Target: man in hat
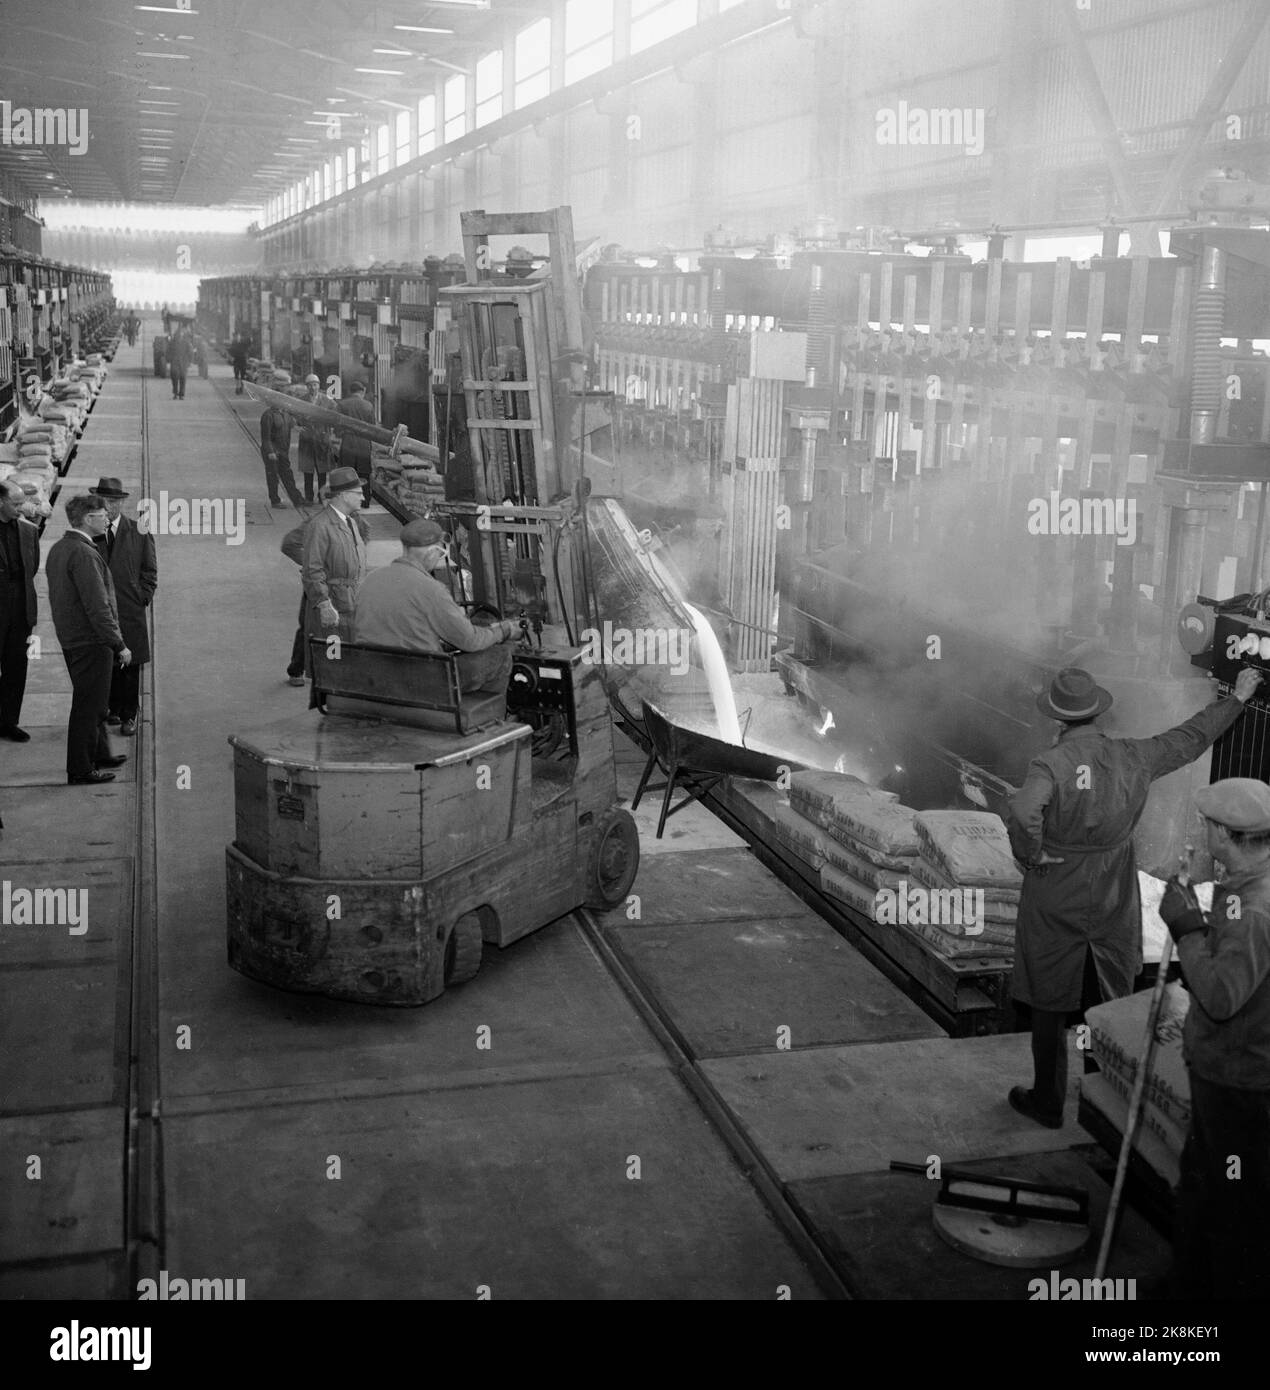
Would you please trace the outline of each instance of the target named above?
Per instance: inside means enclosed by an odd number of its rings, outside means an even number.
[[[1215,890],[1212,914],[1203,913],[1192,889],[1172,879],[1159,910],[1174,939],[1190,1001],[1183,1032],[1183,1052],[1190,1082],[1191,1122],[1182,1154],[1175,1215],[1173,1293],[1179,1298],[1270,1299],[1270,1270],[1265,1259],[1270,1246],[1270,787],[1255,779],[1233,778],[1216,782],[1196,793],[1195,804],[1206,825],[1208,852],[1227,872]]]
[[[444,585],[431,576],[433,571],[442,567],[446,558],[446,534],[435,521],[419,519],[409,522],[401,531],[402,557],[368,575],[359,595],[353,623],[354,641],[428,653],[454,650],[471,655],[459,661],[461,690],[506,693],[514,652],[511,641],[519,632],[518,624],[504,619],[487,627],[474,627]]]
[[[260,421],[260,444],[270,502],[276,506],[281,505],[278,488],[280,481],[293,507],[300,511],[305,501],[296,485],[291,469],[290,456],[292,424],[291,416],[278,405],[271,404],[266,406]],[[290,374],[275,373],[272,383],[273,389],[281,390],[290,385]]]
[[[25,491],[17,483],[0,480],[0,738],[15,742],[28,742],[30,736],[19,725],[28,668],[28,642],[37,620],[37,600],[34,581],[39,567],[39,531],[23,514],[27,504]]]
[[[304,493],[306,501],[312,501],[314,496],[314,474],[317,474],[317,486],[319,490],[325,485],[331,465],[331,444],[329,428],[314,420],[304,419],[300,425],[298,452],[300,469],[304,479]],[[305,379],[306,394],[304,398],[307,404],[333,410],[335,405],[320,391],[320,378],[314,373],[309,373]]]
[[[174,399],[184,399],[187,375],[192,355],[192,344],[188,330],[178,325],[168,349],[168,367]]]
[[[118,478],[102,477],[90,495],[102,501],[109,520],[104,534],[94,541],[106,560],[114,587],[120,629],[132,656],[128,665],[113,668],[106,724],[118,725],[121,736],[134,736],[139,715],[141,668],[151,659],[147,614],[157,588],[157,556],[153,535],[141,532],[136,523],[124,514],[123,505],[128,495]]]
[[[1128,996],[1141,965],[1141,915],[1133,834],[1153,782],[1197,758],[1238,719],[1261,679],[1251,668],[1240,672],[1232,698],[1216,701],[1181,725],[1149,739],[1110,739],[1094,722],[1112,705],[1112,697],[1087,671],[1065,667],[1037,700],[1038,710],[1061,725],[1052,748],[1032,760],[1022,789],[1010,800],[1008,830],[1015,857],[1025,869],[1017,920],[1013,980],[1014,999],[1030,1007],[1034,1087],[1012,1087],[1008,1099],[1013,1108],[1045,1127],[1060,1128],[1067,1087],[1066,1016],[1080,1012],[1085,1004]]]
[[[359,591],[366,574],[367,533],[354,516],[360,501],[361,483],[354,469],[341,467],[329,473],[327,505],[317,512],[305,526],[302,562],[302,578],[307,605],[306,632],[309,637],[335,634],[351,640],[351,625]]]
[[[109,518],[100,498],[76,495],[65,504],[69,530],[51,547],[46,563],[49,601],[55,630],[72,684],[72,704],[68,723],[66,765],[69,785],[92,785],[113,781],[115,772],[107,770],[123,764],[127,755],[112,755],[105,725],[114,663],[126,666],[132,657],[120,630],[113,584],[106,562],[95,542],[105,533]]]
[[[341,463],[355,468],[363,483],[362,508],[370,508],[371,440],[349,432],[341,435],[340,454]],[[375,410],[366,397],[366,387],[363,382],[355,381],[350,388],[348,396],[340,400],[336,408],[339,413],[361,422],[369,424],[375,424]]]

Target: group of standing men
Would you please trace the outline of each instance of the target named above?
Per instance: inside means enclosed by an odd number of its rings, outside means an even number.
[[[112,753],[106,728],[114,725],[124,738],[135,735],[140,711],[140,669],[150,658],[147,611],[157,588],[157,562],[154,540],[122,512],[127,493],[117,478],[103,477],[89,494],[70,498],[65,507],[70,527],[47,553],[46,572],[53,623],[72,684],[72,704],[67,731],[66,772],[69,785],[97,784],[112,781],[127,755]],[[18,514],[25,495],[14,484],[0,481],[0,738],[24,744],[31,736],[18,725],[27,677],[29,639],[39,617],[34,582],[40,561],[39,530]]]
[[[260,425],[261,450],[270,502],[280,506],[279,485],[285,490],[294,507],[312,503],[326,486],[337,454],[331,428],[314,419],[304,418],[299,421],[298,459],[304,490],[302,498],[293,478],[290,461],[291,434],[295,424],[292,415],[279,405],[269,404],[262,415]],[[306,375],[304,404],[331,411],[366,424],[375,424],[375,413],[362,382],[353,382],[346,397],[336,402],[322,392],[320,378],[314,372]],[[345,432],[338,444],[338,460],[343,467],[352,468],[360,480],[363,509],[370,507],[371,440]],[[274,379],[274,390],[290,385],[289,375],[278,372]]]

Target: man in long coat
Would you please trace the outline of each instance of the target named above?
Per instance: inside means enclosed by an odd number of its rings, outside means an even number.
[[[340,463],[355,468],[363,484],[362,508],[370,507],[371,441],[348,431],[342,435],[340,445]],[[375,409],[366,397],[366,386],[360,382],[354,382],[347,397],[339,401],[336,407],[339,413],[366,424],[375,424]]]
[[[1032,760],[1023,786],[1010,801],[1008,830],[1013,852],[1025,871],[1017,921],[1013,981],[1014,999],[1031,1007],[1034,1086],[1011,1088],[1010,1106],[1048,1128],[1060,1128],[1067,1084],[1066,1017],[1083,1009],[1087,966],[1096,974],[1096,992],[1103,1001],[1128,996],[1141,966],[1141,912],[1133,837],[1152,783],[1197,758],[1238,719],[1261,678],[1254,670],[1241,671],[1232,698],[1216,701],[1179,726],[1147,739],[1109,739],[1094,723],[1112,704],[1112,696],[1084,670],[1066,667],[1037,699],[1038,710],[1063,725],[1052,748]]]
[[[67,531],[50,549],[45,566],[52,619],[72,685],[72,703],[68,722],[66,764],[69,785],[94,785],[115,780],[114,769],[128,760],[125,754],[112,754],[105,724],[113,665],[128,665],[132,657],[119,628],[113,582],[96,540],[105,533],[109,517],[100,498],[79,495],[66,501]]]
[[[18,726],[28,673],[27,643],[36,623],[38,611],[35,578],[39,565],[40,549],[38,528],[21,515],[26,496],[18,484],[0,479],[0,738],[15,742],[28,742],[30,736]]]
[[[157,559],[154,537],[141,532],[136,524],[122,512],[124,500],[129,496],[117,478],[102,477],[90,494],[103,502],[110,520],[106,532],[95,543],[106,559],[114,587],[120,629],[132,656],[130,664],[113,668],[107,724],[118,725],[120,735],[134,736],[139,715],[141,667],[151,659],[147,613],[157,587]]]
[[[352,621],[360,588],[367,571],[366,528],[354,514],[360,501],[361,481],[353,468],[339,467],[331,471],[328,482],[328,503],[305,525],[302,567],[302,579],[306,601],[306,637],[338,635],[345,640],[352,640]],[[310,665],[306,650],[306,671]]]
[[[302,474],[305,499],[312,502],[314,495],[314,474],[318,475],[316,486],[319,493],[327,484],[327,475],[331,468],[332,442],[330,428],[313,419],[301,418],[298,445],[298,464]],[[337,406],[320,389],[320,379],[313,372],[306,376],[304,383],[306,393],[303,399],[305,403],[335,412]]]

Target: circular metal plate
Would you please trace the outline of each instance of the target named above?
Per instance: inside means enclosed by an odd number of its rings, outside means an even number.
[[[1055,1267],[1077,1255],[1089,1241],[1091,1232],[1087,1226],[1046,1221],[1024,1220],[1019,1224],[1002,1224],[1001,1219],[989,1213],[935,1204],[933,1211],[935,1229],[947,1243],[964,1254],[988,1263],[1018,1268]]]

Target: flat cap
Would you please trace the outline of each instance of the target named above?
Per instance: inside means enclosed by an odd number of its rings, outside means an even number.
[[[1231,778],[1218,781],[1196,792],[1195,804],[1202,815],[1233,830],[1256,833],[1270,831],[1270,785],[1252,778]]]
[[[443,543],[445,539],[445,532],[435,521],[424,519],[416,519],[403,526],[400,537],[403,546],[410,548],[420,548]]]

